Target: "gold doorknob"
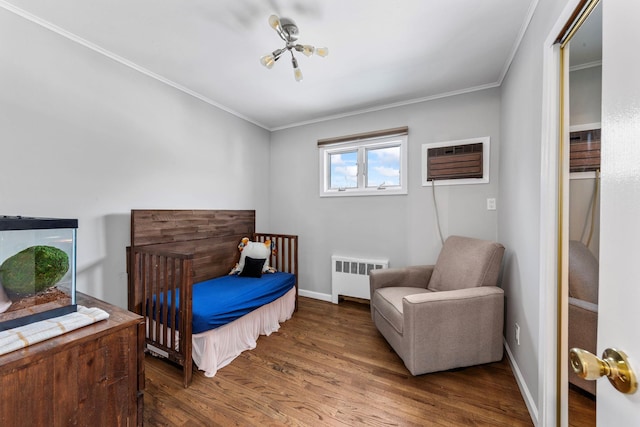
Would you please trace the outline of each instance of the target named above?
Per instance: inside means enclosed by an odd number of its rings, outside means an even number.
[[[596,380],[602,376],[606,376],[614,387],[621,392],[627,394],[633,394],[637,389],[637,380],[634,372],[628,362],[628,358],[624,352],[610,348],[603,351],[602,359],[585,350],[573,347],[570,351],[570,359],[571,365],[575,373],[580,377],[586,380]]]

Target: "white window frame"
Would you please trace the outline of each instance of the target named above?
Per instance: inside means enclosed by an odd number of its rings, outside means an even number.
[[[393,195],[407,195],[407,149],[408,143],[406,134],[391,136],[367,138],[319,146],[319,175],[320,197],[335,197]],[[366,150],[371,149],[377,149],[395,146],[400,146],[400,186],[365,187],[366,179]],[[357,178],[358,186],[354,188],[330,189],[330,155],[347,151],[353,151],[357,150],[358,173]]]

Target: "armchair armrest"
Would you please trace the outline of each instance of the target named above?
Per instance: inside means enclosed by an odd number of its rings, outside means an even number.
[[[418,265],[399,268],[379,269],[371,271],[369,276],[370,286],[370,296],[372,296],[376,289],[387,287],[398,287],[400,286],[422,288],[426,289],[432,275],[434,266],[432,265]]]
[[[504,292],[501,288],[493,286],[478,286],[480,287],[467,288],[448,291],[442,291],[409,295],[404,297],[407,303],[412,304],[414,309],[418,309],[417,305],[437,302],[441,301],[475,299],[487,296],[496,295],[503,296]],[[404,304],[403,300],[403,308],[407,308]]]
[[[597,316],[598,309],[598,305],[590,302],[571,297],[568,299],[570,309],[572,307],[571,306],[579,308],[587,311],[588,312],[594,312]]]

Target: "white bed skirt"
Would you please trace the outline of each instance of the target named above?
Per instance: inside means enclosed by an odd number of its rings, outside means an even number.
[[[255,349],[258,336],[263,335],[267,336],[279,329],[281,323],[291,318],[295,308],[296,289],[292,288],[289,292],[278,299],[255,310],[228,324],[212,330],[192,335],[192,357],[197,367],[205,372],[205,377],[213,377],[217,371],[227,365],[246,350]]]

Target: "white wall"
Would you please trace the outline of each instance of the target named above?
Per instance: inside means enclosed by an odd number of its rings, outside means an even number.
[[[571,71],[569,78],[570,92],[570,126],[596,123],[600,123],[601,119],[602,89],[602,65]]]
[[[300,289],[321,299],[331,296],[330,259],[332,254],[373,258],[389,258],[391,267],[434,263],[441,246],[437,231],[431,189],[421,186],[421,144],[485,136],[491,136],[491,151],[490,184],[483,184],[435,187],[443,235],[457,234],[496,240],[496,211],[486,211],[486,197],[497,197],[498,179],[498,153],[500,149],[499,120],[499,88],[472,93],[302,126],[274,132],[271,137],[270,219],[273,231],[300,235]],[[325,198],[319,198],[318,139],[396,127],[409,126],[408,195]]]
[[[257,209],[257,228],[264,229],[269,223],[268,211],[269,137],[268,132],[109,59],[0,8],[0,137],[3,178],[0,182],[0,214],[73,218],[79,218],[78,243],[78,289],[126,308],[125,247],[129,244],[130,210],[134,208]]]
[[[522,383],[525,400],[529,406],[534,422],[538,422],[538,409],[540,401],[539,379],[543,373],[538,371],[543,361],[539,360],[540,341],[547,339],[540,331],[540,313],[547,308],[540,302],[540,249],[541,163],[543,71],[543,52],[550,47],[544,45],[553,26],[569,0],[540,0],[530,25],[517,53],[503,82],[501,101],[501,139],[499,197],[502,207],[498,214],[498,239],[504,243],[506,248],[503,284],[506,294],[506,343],[518,369],[516,374]],[[515,322],[521,327],[519,346],[515,342]]]

